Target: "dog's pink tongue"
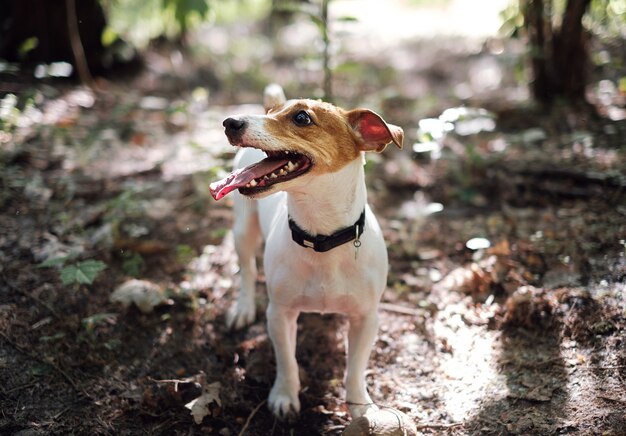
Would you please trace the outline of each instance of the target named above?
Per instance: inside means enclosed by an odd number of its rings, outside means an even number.
[[[223,179],[210,184],[209,189],[214,199],[219,200],[234,190],[245,186],[256,178],[259,178],[287,164],[288,159],[266,159],[242,169],[235,170]]]

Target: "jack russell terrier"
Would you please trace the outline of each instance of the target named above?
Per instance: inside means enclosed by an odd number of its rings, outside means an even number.
[[[270,392],[268,406],[278,418],[294,417],[300,410],[299,392],[300,386],[298,366],[295,356],[297,319],[301,312],[340,313],[347,315],[349,322],[346,386],[346,401],[354,419],[378,409],[367,392],[364,374],[378,328],[377,308],[387,280],[388,256],[381,229],[367,202],[363,152],[369,151],[382,152],[390,142],[401,148],[403,144],[403,129],[385,122],[378,114],[366,109],[345,110],[328,103],[306,99],[286,101],[282,90],[278,85],[269,85],[265,92],[266,115],[244,115],[227,118],[223,123],[229,142],[241,148],[235,158],[235,172],[209,186],[216,201],[236,190],[234,201],[234,242],[240,265],[241,286],[237,301],[226,314],[228,327],[239,329],[254,321],[256,311],[254,295],[257,270],[255,252],[262,235],[265,245],[263,261],[269,300],[267,315],[268,334],[273,344],[276,360],[276,378]]]

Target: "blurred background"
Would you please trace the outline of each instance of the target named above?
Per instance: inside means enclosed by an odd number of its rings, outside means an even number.
[[[221,98],[253,99],[265,83],[274,81],[299,94],[353,102],[357,93],[372,99],[422,100],[417,110],[428,111],[428,100],[444,98],[459,101],[489,98],[518,103],[531,95],[545,102],[563,96],[580,100],[588,87],[603,95],[623,93],[624,7],[622,0],[482,1],[479,7],[464,0],[391,1],[381,5],[373,1],[152,0],[140,2],[129,0],[36,1],[17,2],[2,0],[0,54],[3,78],[38,79],[73,76],[88,84],[94,76],[112,79],[133,67],[144,74],[140,83],[149,90],[151,79],[161,78],[171,88],[176,83],[190,92],[197,86],[209,89]],[[448,81],[451,89],[439,89]]]

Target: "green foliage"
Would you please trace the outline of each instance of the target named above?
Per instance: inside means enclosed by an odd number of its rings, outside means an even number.
[[[181,265],[186,265],[197,256],[197,254],[194,248],[190,246],[185,244],[181,244],[176,247],[176,261]]]
[[[107,268],[106,264],[98,260],[90,259],[82,261],[78,261],[68,265],[67,263],[77,258],[79,254],[72,252],[66,255],[50,258],[38,265],[39,268],[59,268],[60,277],[63,284],[92,284],[102,270]]]
[[[76,253],[70,253],[70,254],[63,256],[54,257],[46,259],[45,261],[38,265],[38,267],[43,268],[62,267],[69,260],[76,258],[78,254]]]
[[[105,220],[115,224],[125,220],[128,218],[134,218],[143,216],[145,212],[145,201],[139,197],[142,191],[141,187],[134,184],[132,184],[125,187],[125,189],[116,197],[107,202],[106,209]]]
[[[34,363],[29,369],[30,375],[37,377],[47,375],[52,372],[52,367],[49,365],[45,363]]]
[[[60,271],[60,276],[63,284],[92,284],[100,272],[107,268],[106,264],[100,261],[91,259],[83,261],[77,263],[65,266]]]
[[[230,230],[230,228],[226,227],[220,227],[210,232],[210,237],[213,239],[221,240],[227,235]]]
[[[185,33],[194,19],[200,20],[206,17],[209,11],[208,0],[162,0],[163,9],[173,14],[174,18],[182,33]]]
[[[318,3],[318,7],[310,3],[304,3],[290,2],[282,3],[276,7],[276,11],[283,12],[299,13],[307,17],[313,23],[317,26],[323,45],[323,49],[321,55],[324,75],[323,80],[324,99],[327,101],[333,101],[332,84],[333,69],[331,66],[330,52],[331,40],[331,33],[329,27],[329,19],[328,10],[331,0],[321,0],[312,3]],[[352,16],[343,16],[336,18],[336,21],[345,22],[354,22],[358,20]]]
[[[626,21],[626,1],[622,0],[592,0],[588,11],[582,22],[595,34],[599,36],[616,37],[620,36],[625,29]],[[524,26],[523,0],[512,0],[506,8],[501,13],[501,18],[503,23],[500,30],[503,35],[511,37],[520,37],[520,31]],[[546,0],[545,12],[548,14],[553,26],[560,26],[562,17],[567,5],[566,0]]]
[[[28,54],[28,53],[36,48],[39,44],[39,39],[36,37],[31,37],[24,40],[19,49],[19,55],[21,58],[25,58]]]
[[[517,38],[521,29],[524,27],[524,17],[520,7],[520,0],[512,0],[504,10],[500,12],[500,17],[502,21],[502,24],[500,28],[500,33],[508,37],[512,37]]]
[[[132,251],[128,251],[123,253],[123,259],[122,268],[125,274],[136,278],[140,277],[144,267],[145,262],[141,254]]]
[[[195,25],[206,19],[211,9],[211,3],[207,0],[146,0],[142,1],[128,0],[112,0],[104,3],[109,25],[102,36],[103,43],[106,47],[117,39],[118,35],[129,41],[138,48],[145,48],[152,39],[162,36],[172,39],[176,39],[183,35]]]
[[[101,38],[102,45],[105,47],[110,47],[114,42],[118,40],[119,35],[109,26],[107,26],[103,31]]]
[[[592,0],[589,12],[584,20],[585,25],[597,35],[604,37],[610,37],[621,36],[626,29],[626,0]]]

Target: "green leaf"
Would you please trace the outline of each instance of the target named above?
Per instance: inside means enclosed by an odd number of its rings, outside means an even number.
[[[186,265],[192,261],[197,255],[197,254],[194,248],[190,246],[185,244],[181,244],[176,247],[176,260],[178,264],[182,265]]]
[[[86,260],[73,265],[69,265],[61,269],[60,273],[62,282],[64,285],[76,283],[81,284],[92,284],[99,273],[107,267],[105,263],[95,260]]]
[[[63,256],[54,257],[47,259],[38,265],[37,264],[38,268],[45,268],[61,266],[70,258],[70,255],[67,255]]]
[[[22,43],[19,48],[18,51],[20,57],[23,58],[28,55],[28,53],[36,48],[39,44],[39,39],[36,37],[31,37],[22,42]]]
[[[137,278],[140,276],[145,264],[143,257],[138,253],[130,251],[123,254],[124,260],[122,266],[123,271],[128,275]]]
[[[101,38],[102,45],[105,47],[108,47],[112,45],[119,37],[119,35],[109,26],[107,26],[102,33]]]
[[[49,374],[52,370],[51,366],[45,363],[37,363],[35,364],[29,368],[30,374],[34,376],[43,376]]]
[[[337,21],[342,22],[358,22],[358,18],[357,18],[353,16],[343,16],[337,18]]]
[[[626,93],[626,76],[622,77],[621,77],[618,82],[618,88],[621,94],[622,93]]]
[[[68,254],[49,258],[36,266],[42,268],[61,267],[68,262],[76,258],[81,254],[77,251],[72,249]]]

